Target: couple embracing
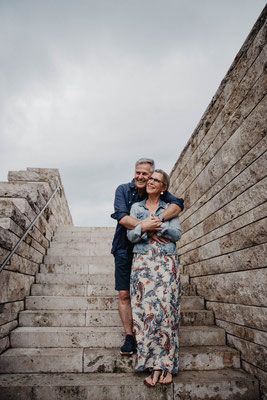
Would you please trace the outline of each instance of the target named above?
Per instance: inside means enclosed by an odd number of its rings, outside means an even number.
[[[121,355],[130,355],[137,350],[135,367],[137,371],[150,371],[144,382],[147,386],[155,386],[158,382],[162,384],[168,384],[172,382],[172,376],[178,372],[179,333],[180,315],[181,286],[176,243],[181,235],[178,215],[183,208],[183,199],[177,198],[168,192],[170,177],[162,170],[156,169],[152,159],[142,158],[136,162],[134,179],[129,183],[120,185],[116,190],[114,205],[115,212],[110,216],[118,221],[111,250],[115,260],[115,288],[119,293],[119,313],[126,334],[125,341],[120,350]]]

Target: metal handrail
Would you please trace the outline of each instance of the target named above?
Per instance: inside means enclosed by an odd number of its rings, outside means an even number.
[[[32,228],[36,222],[40,217],[51,201],[59,189],[60,189],[60,197],[62,192],[62,188],[61,185],[58,185],[58,186],[49,199],[46,204],[32,222],[20,240],[19,240],[14,248],[6,258],[0,267],[0,272],[4,269],[7,264],[17,249],[29,232]]]

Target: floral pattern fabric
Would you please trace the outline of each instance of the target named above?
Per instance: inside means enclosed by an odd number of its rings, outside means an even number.
[[[133,326],[137,344],[136,370],[141,371],[150,368],[165,370],[174,374],[178,374],[179,359],[178,361],[179,345],[180,307],[181,293],[181,284],[179,271],[178,258],[177,254],[171,255],[163,254],[161,247],[158,243],[154,242],[150,247],[148,254],[134,254],[131,276],[130,288],[131,296],[131,302],[133,317]]]

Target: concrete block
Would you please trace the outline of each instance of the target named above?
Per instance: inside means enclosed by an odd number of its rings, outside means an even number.
[[[196,284],[199,295],[205,296],[206,300],[256,306],[266,306],[267,302],[265,294],[265,289],[267,286],[267,277],[263,273],[262,269],[250,271],[244,271],[201,277],[191,278],[192,283]],[[254,288],[248,293],[248,281],[251,288]]]
[[[5,336],[7,337],[0,338],[0,354],[6,350],[10,345],[10,341],[9,336]]]
[[[99,258],[96,256],[48,256],[48,255],[44,257],[44,263],[47,264],[83,264],[81,265],[88,264],[93,264],[98,266],[101,265],[107,265],[111,263],[113,266],[114,260],[113,262],[113,257],[112,255],[102,256],[103,257]]]
[[[119,347],[124,339],[123,328],[111,327],[107,328],[97,327],[98,328],[92,327],[20,327],[11,333],[11,341],[12,347],[44,348],[51,347],[65,348],[96,347]]]
[[[181,400],[198,400],[201,398],[207,400],[222,400],[255,400],[259,399],[259,389],[257,380],[240,370],[236,370],[228,369],[230,370],[216,371],[208,371],[184,372],[183,375],[179,375],[174,378],[174,399]]]
[[[266,220],[260,220],[252,223],[237,230],[236,231],[219,238],[202,246],[201,247],[180,255],[181,262],[185,265],[194,263],[218,256],[224,254],[236,251],[244,248],[249,247],[260,244],[265,243],[267,235],[266,228]]]
[[[250,376],[254,376],[259,381],[260,391],[260,395],[262,400],[266,400],[267,386],[267,372],[250,364],[243,360],[242,359],[241,365],[242,369],[246,371],[246,372],[250,374]]]
[[[94,256],[92,257],[99,256],[105,256],[110,254],[110,251],[111,247],[93,247],[89,246],[86,248],[81,249],[79,248],[60,248],[53,246],[48,249],[47,254],[49,256],[61,256],[63,253],[66,257],[68,256],[73,257],[77,256],[81,257]],[[108,257],[112,260],[111,256]]]
[[[197,285],[186,284],[184,285],[182,285],[182,296],[195,296],[197,295],[196,286]]]
[[[89,310],[102,310],[117,309],[118,305],[118,299],[115,297],[89,297],[67,296],[32,296],[26,297],[25,306],[26,310]]]
[[[222,320],[228,322],[264,331],[267,325],[267,309],[263,307],[256,307],[237,304],[232,304],[213,302],[208,301],[206,304],[207,309],[211,310],[215,313],[216,319]]]
[[[212,274],[213,275],[230,272],[261,268],[265,266],[267,255],[267,243],[255,246],[230,253],[221,255],[211,259],[202,261],[188,265],[184,267],[185,271],[192,277],[194,277]]]
[[[210,215],[214,213],[225,205],[229,203],[239,195],[254,185],[266,176],[264,169],[264,165],[266,162],[266,156],[264,153],[264,149],[266,148],[267,138],[264,138],[240,160],[236,160],[236,164],[215,184],[201,197],[198,200],[192,207],[188,208],[186,220],[183,223],[183,218],[186,218],[185,214],[180,218],[181,222],[182,231],[186,232],[190,229],[206,219]],[[198,190],[198,188],[192,188],[187,192],[188,196],[192,195],[189,192]],[[192,218],[187,217],[192,214]]]
[[[77,284],[33,284],[31,288],[31,295],[34,296],[86,296],[87,292],[87,285]]]
[[[213,346],[209,347],[203,346],[198,347],[180,347],[179,354],[179,371],[198,370],[209,370],[231,368],[240,368],[240,362],[239,353],[235,350],[225,346]],[[84,352],[84,372],[96,373],[100,372],[113,373],[119,373],[132,372],[134,369],[136,355],[125,357],[120,356],[119,349],[87,348]]]
[[[235,324],[227,322],[221,320],[217,320],[217,325],[224,329],[228,335],[229,334],[230,334],[242,339],[252,342],[259,345],[267,347],[267,332],[242,326]]]
[[[44,347],[104,347],[108,348],[113,347],[120,347],[123,341],[124,337],[123,329],[119,327],[36,327],[20,327],[11,332],[11,343],[12,347],[36,347],[34,348]],[[220,346],[225,344],[225,335],[224,330],[216,327],[185,326],[180,328],[180,346],[211,346],[213,345]]]
[[[247,362],[248,362],[255,366],[264,370],[266,367],[266,360],[267,352],[266,347],[257,345],[257,344],[235,337],[231,335],[227,334],[227,341],[229,345],[239,350],[241,354],[241,358]]]
[[[78,265],[72,264],[41,264],[40,267],[40,273],[45,274],[65,274],[69,273],[88,274],[89,272],[89,265],[87,264],[81,265],[83,264]],[[49,277],[46,278],[49,279]]]
[[[17,254],[14,254],[10,260],[10,264],[5,266],[5,270],[22,273],[22,274],[33,275],[33,276],[38,272],[39,268],[39,264],[31,261]],[[10,252],[2,248],[0,250],[0,263],[4,262],[4,261],[9,254]]]
[[[20,397],[20,400],[79,400],[83,399],[98,400],[108,400],[112,399],[123,400],[127,399],[132,400],[152,400],[156,394],[157,400],[173,400],[173,391],[171,385],[164,387],[159,386],[155,387],[153,391],[143,384],[144,375],[128,374],[105,374],[105,377],[101,374],[67,374],[32,374],[27,380],[26,375],[13,375],[13,381],[10,374],[1,375],[0,385],[2,396],[1,400],[9,400],[14,399],[14,395],[23,391],[18,392],[18,388],[24,387],[28,397]],[[31,390],[27,390],[30,386]]]
[[[0,325],[2,325],[15,320],[18,318],[18,313],[22,310],[24,309],[24,303],[23,301],[19,301],[17,302],[5,303],[4,306],[3,311],[4,312],[0,313]]]
[[[189,251],[196,247],[202,246],[211,241],[230,233],[247,225],[256,220],[263,218],[266,214],[266,206],[262,204],[262,200],[265,196],[267,182],[267,178],[265,178],[240,195],[221,209],[207,218],[205,220],[182,235],[182,238],[179,242],[179,248],[182,253]],[[234,220],[232,220],[232,215],[236,216]]]
[[[112,244],[112,238],[106,239],[103,241],[98,240],[94,241],[78,239],[74,236],[70,239],[63,239],[59,240],[59,239],[55,237],[50,244],[50,249],[56,250],[60,250],[64,252],[65,249],[69,249],[80,250],[81,252],[86,251],[90,248],[97,250],[103,251],[106,250],[109,254]]]
[[[16,235],[16,242],[18,242],[19,238],[21,238],[26,230],[26,228],[23,229],[18,225],[10,218],[0,218],[0,227],[10,232],[11,233]],[[46,251],[47,247],[44,247],[34,238],[33,231],[32,229],[24,239],[25,244],[26,243],[34,249],[38,251],[42,254],[46,254]]]
[[[51,311],[41,310],[36,311],[28,310],[20,313],[19,322],[20,326],[36,326],[34,327],[42,326],[65,326],[69,327],[71,326],[75,327],[82,326],[96,326],[107,327],[111,326],[116,327],[121,327],[122,324],[117,310],[108,310],[100,312],[97,310],[80,311],[62,310],[49,310]],[[213,313],[205,310],[198,310],[196,311],[189,311],[181,312],[181,326],[210,326],[214,324]]]
[[[35,311],[27,310],[20,313],[19,318],[19,325],[22,327],[31,327],[29,326],[38,327],[50,327],[57,326],[59,327],[64,326],[71,327],[86,326],[86,311],[73,311],[69,310],[65,311],[51,310],[50,311],[42,310]]]
[[[56,233],[56,237],[60,233],[72,233],[76,234],[79,233],[83,234],[87,234],[87,233],[95,235],[97,237],[103,237],[104,235],[113,236],[115,232],[115,228],[111,227],[82,227],[67,225],[62,225],[58,227]]]
[[[24,242],[23,241],[16,251],[16,253],[29,260],[36,263],[41,263],[43,258],[43,254],[38,251],[31,246]],[[20,238],[16,236],[16,235],[9,231],[4,229],[0,226],[0,246],[9,251],[12,251],[15,247]]]
[[[109,310],[104,312],[100,312],[96,310],[89,310],[87,311],[86,312],[86,326],[98,326],[107,327],[111,326],[114,327],[121,327],[122,325],[119,315],[118,310]]]
[[[9,335],[10,332],[17,327],[18,323],[18,321],[16,320],[14,321],[12,321],[0,326],[0,338],[2,338]]]
[[[118,305],[118,300],[117,296],[95,296],[91,297],[65,296],[30,296],[26,297],[25,304],[25,308],[28,310],[84,310],[112,310],[117,309]],[[204,299],[198,296],[183,296],[181,300],[181,307],[182,311],[197,310],[204,310]]]
[[[3,270],[0,275],[0,289],[1,287],[0,296],[0,303],[23,300],[25,296],[29,295],[31,286],[34,281],[34,277],[14,272]]]
[[[39,349],[37,348],[29,348],[25,349],[21,348],[16,348],[14,349],[10,349],[0,356],[0,373],[44,373],[48,372],[51,373],[73,372],[74,373],[83,372],[82,368],[83,360],[83,349],[61,348],[56,349],[52,348]]]
[[[181,314],[181,325],[185,326],[210,326],[214,325],[214,316],[213,312],[210,312],[206,310],[199,310],[193,311],[195,310],[192,310],[188,311],[182,311]]]
[[[83,399],[98,400],[108,400],[112,399],[123,400],[152,400],[156,397],[159,400],[199,400],[199,393],[203,399],[212,400],[255,400],[259,400],[259,395],[258,384],[256,380],[243,371],[239,370],[234,371],[230,370],[222,371],[185,371],[180,373],[174,380],[174,384],[166,386],[157,385],[153,390],[145,386],[143,381],[146,374],[138,373],[83,374],[79,373],[73,374],[69,373],[65,374],[4,374],[0,375],[1,400],[9,400],[14,399],[18,394],[20,400],[79,400]]]

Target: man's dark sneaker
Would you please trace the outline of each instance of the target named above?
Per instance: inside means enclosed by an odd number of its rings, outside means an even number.
[[[136,348],[135,339],[133,335],[126,335],[124,344],[123,345],[120,349],[120,354],[123,355],[132,355],[134,352]]]

